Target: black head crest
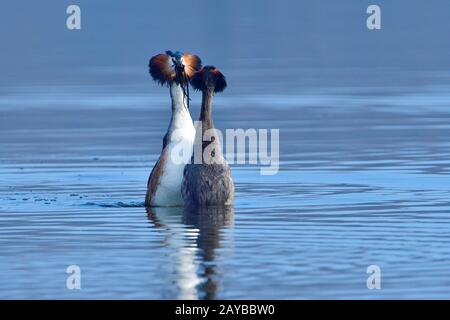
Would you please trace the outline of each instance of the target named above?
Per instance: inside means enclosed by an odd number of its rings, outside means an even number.
[[[197,90],[204,91],[211,90],[214,92],[221,92],[225,89],[227,85],[225,77],[219,70],[213,66],[204,66],[201,70],[194,74],[194,75],[191,79],[191,83],[193,87]]]

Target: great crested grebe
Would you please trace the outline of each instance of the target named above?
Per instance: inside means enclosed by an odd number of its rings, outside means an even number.
[[[189,80],[201,67],[201,61],[199,57],[195,55],[184,53],[168,51],[163,54],[159,54],[151,58],[149,64],[149,71],[153,79],[163,85],[169,85],[172,105],[172,114],[169,126],[167,132],[164,137],[161,154],[149,176],[145,201],[145,206],[178,206],[183,205],[183,199],[181,193],[181,185],[185,163],[179,159],[174,159],[175,148],[184,147],[183,152],[189,153],[188,158],[190,157],[195,136],[195,130],[189,110]]]
[[[202,101],[200,119],[199,117],[201,128],[197,127],[197,135],[203,135],[208,131],[209,141],[203,141],[203,137],[197,136],[195,140],[194,151],[191,162],[185,166],[182,187],[182,193],[185,205],[199,207],[227,205],[231,205],[233,201],[234,191],[234,186],[229,165],[223,157],[219,138],[214,128],[211,112],[212,104],[212,99],[215,92],[220,92],[224,90],[227,84],[224,76],[219,70],[212,66],[206,66],[191,77],[191,84],[196,89],[202,91]],[[201,164],[196,158],[196,151],[201,149],[202,155]]]

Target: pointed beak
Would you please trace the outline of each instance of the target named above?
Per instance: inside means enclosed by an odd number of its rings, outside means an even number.
[[[173,63],[176,71],[177,71],[177,73],[181,71],[181,72],[184,71],[184,65],[181,61],[181,60],[176,58],[172,58]]]
[[[183,63],[182,63],[180,59],[177,59],[173,58],[172,60],[174,64],[174,67],[176,74],[177,81],[180,83],[186,83],[187,79],[186,81],[185,67]]]

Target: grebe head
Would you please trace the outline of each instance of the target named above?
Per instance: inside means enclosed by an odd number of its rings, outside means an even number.
[[[227,85],[225,77],[219,70],[213,66],[205,66],[199,71],[194,74],[191,79],[192,86],[197,90],[204,92],[211,92],[209,93],[221,92],[225,89]]]
[[[188,84],[189,79],[201,68],[201,61],[199,57],[193,54],[178,52],[167,51],[164,53],[156,55],[151,58],[149,64],[149,72],[153,79],[162,85],[175,82],[183,86]]]

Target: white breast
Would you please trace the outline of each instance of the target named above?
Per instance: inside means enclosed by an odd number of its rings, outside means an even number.
[[[184,166],[191,158],[195,136],[195,129],[181,89],[178,85],[171,85],[171,93],[173,108],[173,112],[171,122],[168,129],[169,135],[168,144],[166,147],[167,156],[153,200],[153,205],[160,206],[178,206],[184,204],[181,193],[181,187],[183,176]]]
[[[181,192],[181,187],[185,163],[191,159],[193,144],[195,136],[195,129],[191,122],[191,128],[185,128],[184,133],[177,142],[169,142],[166,148],[168,153],[168,157],[164,164],[164,165],[157,189],[156,190],[153,203],[158,206],[178,206],[184,204]]]

